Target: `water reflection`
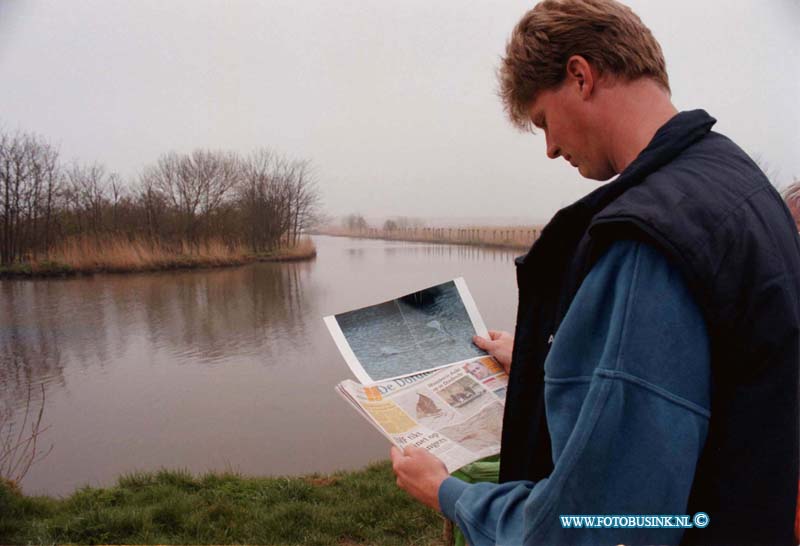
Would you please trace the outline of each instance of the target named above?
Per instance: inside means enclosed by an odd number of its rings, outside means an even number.
[[[84,368],[103,367],[123,353],[135,337],[144,336],[153,347],[167,351],[181,362],[211,364],[222,363],[240,355],[263,351],[268,356],[273,345],[265,342],[269,337],[301,337],[305,335],[305,318],[308,300],[303,293],[303,279],[308,276],[311,263],[272,264],[198,272],[116,276],[61,280],[9,281],[0,282],[3,310],[0,320],[0,386],[5,398],[21,399],[30,384],[57,382],[63,384],[63,360]]]
[[[364,249],[362,248],[350,248],[345,250],[348,256],[352,258],[359,259],[364,257]]]
[[[49,384],[63,385],[64,381],[63,375],[62,350],[55,325],[58,309],[51,306],[36,305],[48,297],[25,283],[0,283],[0,371],[0,390],[4,406],[16,410],[23,406],[32,385]]]
[[[505,249],[496,249],[464,245],[424,244],[419,244],[413,245],[407,244],[399,246],[387,246],[385,249],[386,254],[391,256],[398,255],[410,255],[417,256],[422,255],[462,260],[478,261],[509,262],[523,252]]]
[[[305,318],[308,301],[303,294],[303,279],[308,276],[310,263],[280,264],[267,264],[251,267],[209,271],[201,275],[184,275],[169,279],[138,278],[136,288],[143,296],[140,322],[147,325],[147,339],[155,347],[168,350],[182,362],[212,364],[226,363],[244,354],[258,353],[270,357],[273,344],[264,342],[271,337],[295,337],[305,335]]]
[[[0,394],[5,406],[21,413],[29,388],[46,388],[43,443],[56,446],[45,462],[32,467],[22,486],[30,493],[66,494],[86,483],[109,484],[122,472],[180,466],[196,472],[229,467],[251,474],[274,475],[356,468],[386,455],[386,442],[334,394],[333,385],[351,375],[321,322],[321,317],[378,302],[463,275],[489,326],[508,329],[513,321],[514,292],[513,251],[487,250],[473,247],[318,237],[318,258],[312,262],[253,265],[235,268],[61,279],[0,281]]]

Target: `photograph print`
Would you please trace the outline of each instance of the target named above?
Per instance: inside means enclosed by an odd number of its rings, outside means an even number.
[[[338,314],[325,320],[339,348],[348,364],[362,383],[370,383],[409,375],[486,355],[471,342],[475,334],[486,335],[486,330],[463,280],[459,278],[379,304]]]

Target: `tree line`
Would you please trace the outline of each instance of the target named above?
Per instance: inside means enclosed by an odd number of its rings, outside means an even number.
[[[0,265],[46,258],[50,250],[71,237],[94,237],[98,243],[113,237],[147,242],[181,252],[194,252],[214,238],[230,245],[246,245],[255,254],[295,244],[303,231],[311,227],[319,213],[319,194],[309,160],[291,160],[268,149],[259,149],[246,156],[233,152],[198,149],[188,154],[166,153],[144,168],[138,178],[127,183],[100,163],[83,164],[62,162],[55,147],[40,137],[26,132],[0,132]]]

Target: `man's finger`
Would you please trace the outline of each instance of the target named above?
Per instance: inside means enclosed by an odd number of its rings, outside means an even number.
[[[390,453],[390,457],[393,463],[396,463],[399,459],[403,457],[403,453],[395,446],[391,446]]]
[[[488,332],[491,340],[496,340],[502,336],[503,332],[501,331],[489,330]]]

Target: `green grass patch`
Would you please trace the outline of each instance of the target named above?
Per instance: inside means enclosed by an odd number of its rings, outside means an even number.
[[[286,478],[251,478],[228,473],[194,476],[184,471],[165,471],[129,474],[120,478],[115,486],[107,488],[84,488],[63,499],[24,496],[6,483],[0,483],[0,544],[55,543],[106,544],[226,544],[239,543],[289,545],[442,545],[442,518],[398,489],[389,463],[381,462],[359,471]]]

